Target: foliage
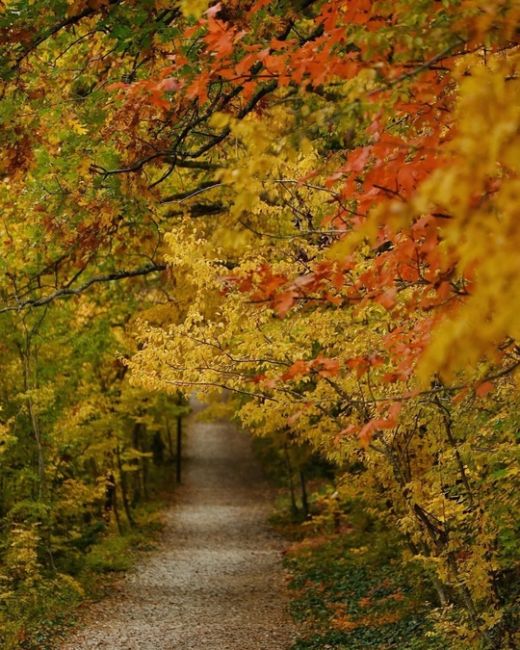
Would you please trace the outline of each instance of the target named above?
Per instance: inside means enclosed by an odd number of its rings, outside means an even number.
[[[141,553],[155,548],[154,538],[162,526],[162,511],[171,479],[168,472],[160,472],[151,482],[152,495],[149,501],[138,506],[134,513],[136,527],[120,532],[112,525],[103,536],[97,535],[95,541],[91,541],[85,554],[80,557],[69,553],[60,558],[59,571],[50,571],[43,566],[36,566],[38,538],[34,533],[17,531],[11,536],[16,540],[15,544],[4,558],[0,599],[0,636],[2,647],[6,650],[21,648],[28,650],[51,650],[77,620],[77,607],[87,599],[98,599],[110,593],[112,588],[111,574],[128,570],[140,558]]]
[[[102,517],[102,491],[118,491],[121,521],[132,520],[131,502],[145,495],[152,432],[168,433],[162,414],[170,396],[197,391],[212,399],[225,388],[234,395],[237,415],[248,429],[278,445],[278,463],[289,447],[302,467],[313,457],[333,465],[340,500],[362,495],[368,513],[407,541],[402,560],[422,564],[436,592],[435,624],[438,634],[470,648],[509,648],[517,642],[518,521],[518,342],[518,165],[520,146],[518,4],[515,0],[273,0],[179,3],[157,0],[65,2],[8,0],[0,12],[0,127],[4,144],[0,162],[2,327],[5,371],[2,378],[2,510],[36,572],[88,545]],[[35,557],[29,540],[39,538]]]

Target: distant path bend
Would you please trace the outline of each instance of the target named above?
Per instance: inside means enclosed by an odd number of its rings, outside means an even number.
[[[281,545],[266,522],[272,504],[270,491],[252,454],[249,438],[227,422],[201,422],[191,416],[189,420],[183,485],[175,494],[174,505],[166,512],[166,524],[160,548],[145,558],[127,577],[112,596],[88,607],[85,625],[77,631],[61,646],[61,650],[288,650],[295,635],[287,614],[280,559]]]

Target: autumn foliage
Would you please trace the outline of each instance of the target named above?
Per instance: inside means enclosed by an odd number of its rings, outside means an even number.
[[[344,502],[361,499],[370,515],[399,535],[403,543],[402,563],[417,563],[436,592],[435,626],[453,648],[516,648],[518,558],[518,412],[520,233],[519,4],[514,0],[275,0],[172,3],[165,0],[49,2],[10,0],[0,6],[1,243],[1,306],[5,371],[2,380],[2,483],[12,486],[0,505],[14,536],[23,540],[39,570],[52,570],[52,552],[67,548],[62,511],[82,528],[79,503],[94,514],[102,477],[109,471],[118,485],[126,479],[121,454],[136,468],[150,449],[145,437],[132,442],[132,426],[155,428],[167,396],[196,392],[215,400],[227,388],[245,428],[284,447],[309,448],[335,465],[335,489]],[[20,499],[31,503],[31,516],[12,517]]]

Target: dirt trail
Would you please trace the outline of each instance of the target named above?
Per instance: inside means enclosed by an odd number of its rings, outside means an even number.
[[[200,422],[190,418],[183,486],[176,492],[173,506],[167,513],[167,522],[160,548],[145,559],[118,587],[114,595],[88,608],[85,627],[79,630],[61,646],[61,650],[107,649],[114,650],[286,650],[295,632],[287,617],[280,563],[280,543],[270,530],[266,522],[271,504],[269,490],[252,455],[248,438],[226,422]]]

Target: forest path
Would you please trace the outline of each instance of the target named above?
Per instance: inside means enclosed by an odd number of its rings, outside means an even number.
[[[252,453],[249,438],[227,422],[202,422],[190,416],[188,426],[183,484],[175,493],[174,504],[166,513],[166,524],[159,548],[147,557],[120,583],[112,596],[88,607],[84,627],[78,630],[61,646],[61,650],[107,649],[114,650],[286,650],[294,636],[294,630],[286,612],[280,557],[280,542],[270,529],[266,521],[272,504],[270,491]]]

